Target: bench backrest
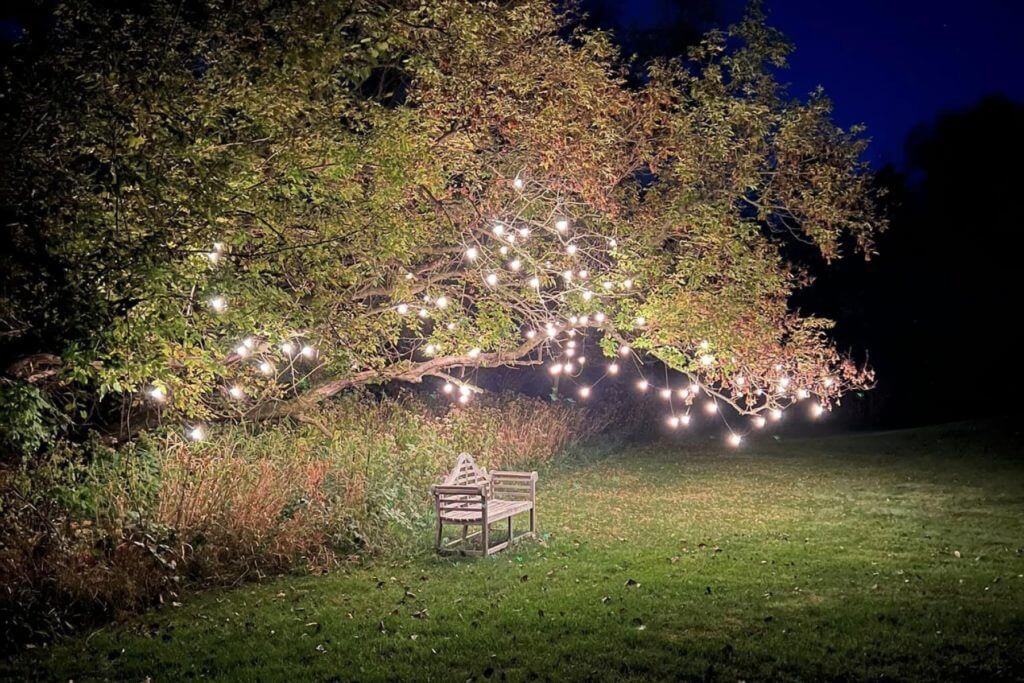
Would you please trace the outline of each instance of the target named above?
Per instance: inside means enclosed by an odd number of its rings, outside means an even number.
[[[471,455],[467,453],[461,453],[453,470],[449,473],[444,482],[444,485],[468,486],[479,485],[490,485],[490,478],[485,469],[478,467]]]

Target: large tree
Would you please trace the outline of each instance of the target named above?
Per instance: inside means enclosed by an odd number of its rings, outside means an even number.
[[[641,86],[632,85],[609,35],[583,29],[575,15],[546,0],[404,2],[341,0],[319,3],[157,0],[142,11],[73,0],[60,4],[48,32],[28,38],[8,67],[1,195],[6,209],[2,324],[10,375],[46,386],[77,422],[171,410],[188,422],[304,414],[315,403],[357,385],[437,377],[456,399],[468,400],[476,368],[548,362],[550,371],[577,378],[584,357],[614,373],[622,360],[645,354],[690,377],[671,397],[683,413],[699,393],[755,416],[812,395],[825,406],[867,376],[837,353],[825,335],[830,322],[791,312],[787,299],[807,280],[787,246],[803,242],[830,260],[845,243],[868,254],[879,229],[859,134],[833,125],[827,98],[790,99],[773,77],[791,49],[754,8],[737,27],[708,35],[686,60],[649,63]]]

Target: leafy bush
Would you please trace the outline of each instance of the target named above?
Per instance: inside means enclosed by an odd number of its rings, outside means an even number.
[[[597,409],[512,396],[484,397],[464,407],[438,406],[413,397],[377,400],[367,396],[351,396],[327,406],[301,423],[254,426],[221,426],[203,443],[186,442],[178,433],[154,434],[116,451],[92,442],[81,447],[59,445],[44,459],[0,469],[0,582],[7,588],[0,600],[3,638],[25,640],[81,620],[177,599],[182,590],[195,586],[234,582],[292,570],[322,571],[378,553],[427,549],[430,514],[429,487],[463,449],[471,452],[487,467],[530,468],[552,461],[562,450],[625,419],[621,401]]]

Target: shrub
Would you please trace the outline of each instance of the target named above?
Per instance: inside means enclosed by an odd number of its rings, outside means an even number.
[[[524,469],[548,463],[567,448],[626,418],[618,401],[595,408],[509,396],[483,397],[464,407],[432,404],[408,395],[399,400],[352,396],[327,406],[301,423],[218,427],[205,442],[193,443],[172,432],[153,434],[115,451],[92,442],[76,448],[61,444],[46,459],[0,469],[0,582],[6,587],[0,605],[5,638],[23,640],[88,619],[178,598],[182,590],[197,586],[233,582],[294,570],[321,571],[374,554],[425,549],[431,520],[429,487],[463,450],[472,452],[486,467]]]

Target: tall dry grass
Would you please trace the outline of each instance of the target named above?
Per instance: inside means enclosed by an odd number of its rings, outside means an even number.
[[[216,427],[207,441],[192,444],[173,432],[148,436],[118,451],[94,449],[88,457],[70,449],[56,449],[47,462],[0,470],[0,586],[1,638],[24,640],[60,624],[179,598],[180,592],[198,585],[230,583],[293,570],[320,571],[377,553],[427,548],[430,519],[429,488],[463,450],[473,453],[488,468],[528,469],[550,462],[569,447],[628,419],[612,401],[597,409],[512,396],[487,397],[463,407],[429,404],[410,396],[400,400],[353,396],[324,407],[311,423]]]

